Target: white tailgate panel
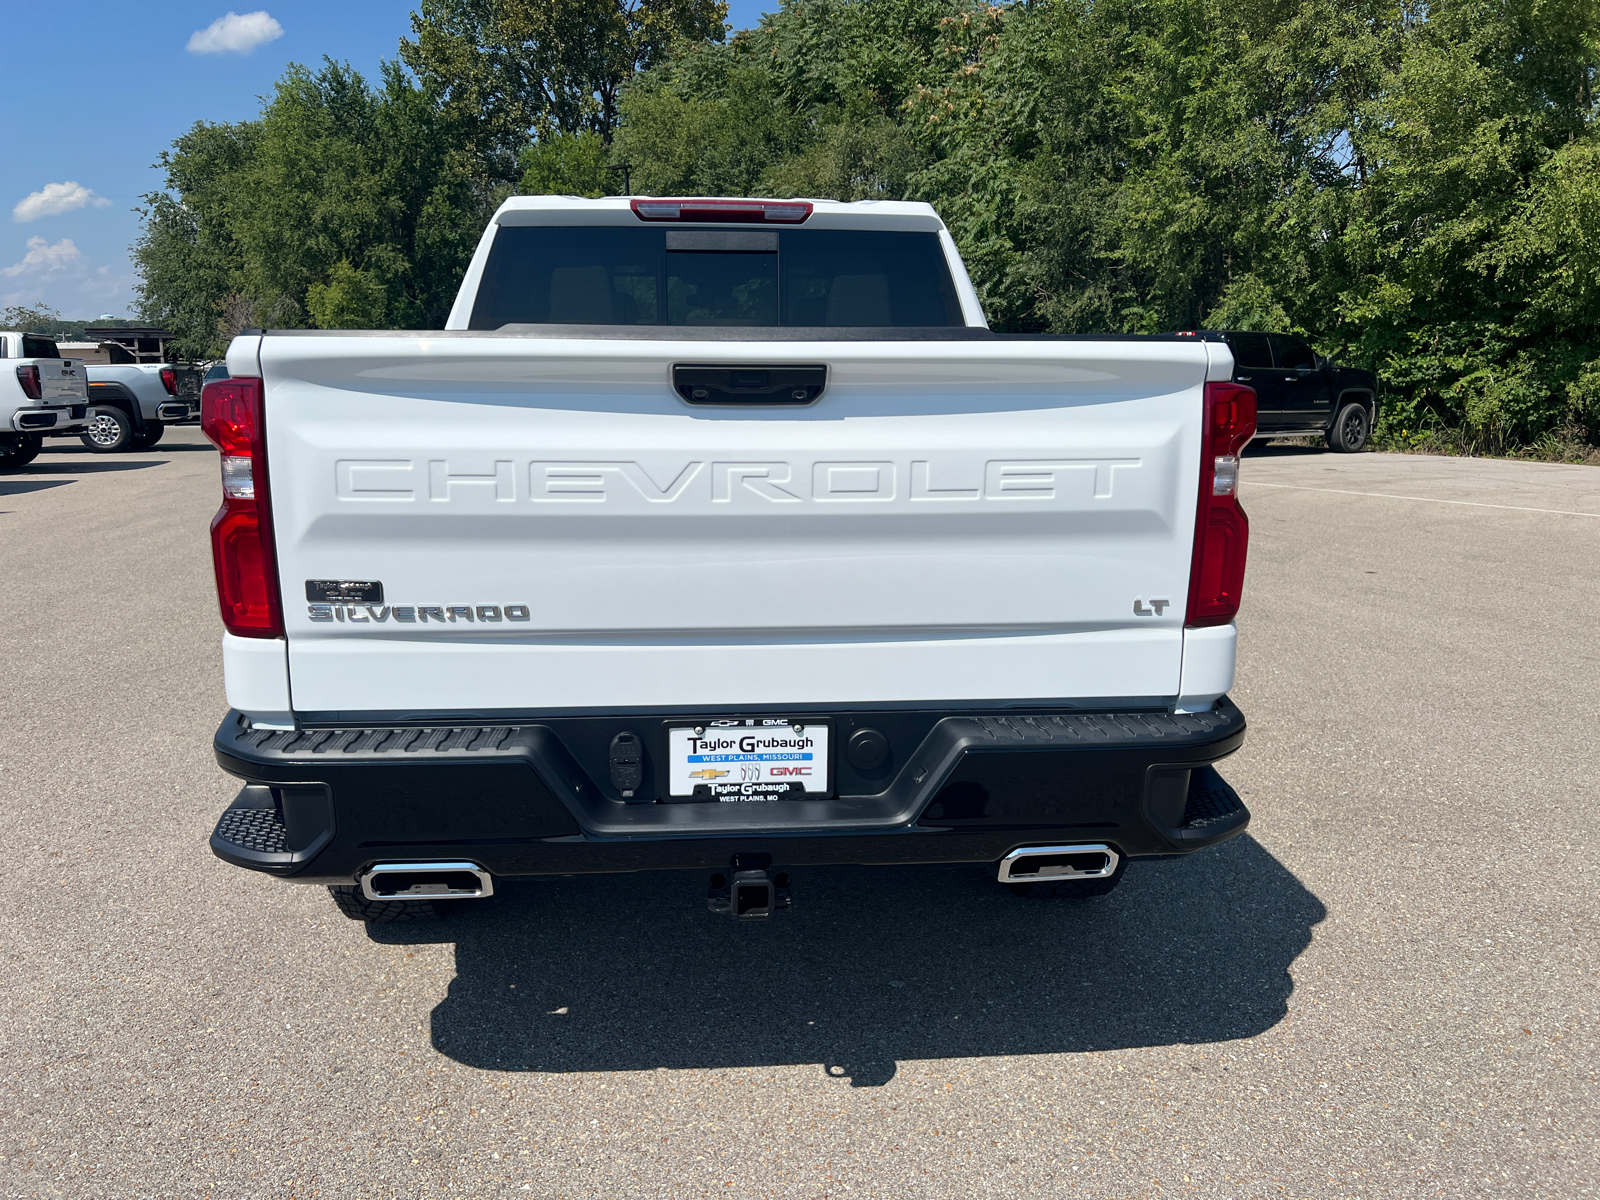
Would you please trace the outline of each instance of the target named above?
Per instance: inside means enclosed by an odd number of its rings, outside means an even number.
[[[60,404],[86,401],[88,397],[86,367],[78,360],[42,360],[35,360],[40,373],[41,391],[41,403]]]
[[[288,635],[292,699],[297,712],[416,712],[1154,697],[1179,693],[1205,348],[1174,343],[1012,342],[846,343],[688,343],[487,338],[271,337],[261,343],[273,509]],[[812,408],[756,411],[686,406],[669,387],[672,362],[829,363],[829,390]],[[303,588],[309,579],[381,580],[385,599],[360,621],[314,621]]]

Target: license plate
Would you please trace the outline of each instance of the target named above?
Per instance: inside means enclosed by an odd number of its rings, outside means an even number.
[[[814,798],[829,794],[830,726],[826,721],[753,718],[668,726],[669,796],[675,799],[696,799],[735,802]]]

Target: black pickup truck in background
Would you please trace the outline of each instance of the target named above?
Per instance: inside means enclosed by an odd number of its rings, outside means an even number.
[[[1337,366],[1315,353],[1305,341],[1292,335],[1236,331],[1199,331],[1185,335],[1229,344],[1235,360],[1234,381],[1251,386],[1257,394],[1258,438],[1310,435],[1322,436],[1335,451],[1356,452],[1365,446],[1375,423],[1377,390],[1375,374],[1364,370]]]

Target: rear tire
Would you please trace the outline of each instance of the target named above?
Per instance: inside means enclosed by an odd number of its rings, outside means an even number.
[[[1106,896],[1118,886],[1126,872],[1129,860],[1123,855],[1115,873],[1109,878],[1085,880],[1064,880],[1021,883],[1011,883],[1006,885],[1016,896],[1033,899],[1064,899],[1079,900]]]
[[[372,900],[367,898],[359,885],[334,885],[327,888],[339,910],[350,919],[378,923],[408,923],[435,920],[446,914],[446,901],[426,900]]]
[[[18,434],[0,438],[0,471],[19,469],[32,461],[40,453],[42,446],[42,438],[36,435]]]
[[[131,451],[142,451],[150,449],[160,442],[163,436],[165,427],[163,423],[158,421],[147,421],[145,430],[141,433],[136,433],[131,437],[127,448]]]
[[[135,435],[132,419],[128,413],[119,408],[101,405],[91,407],[89,411],[89,428],[81,437],[82,443],[94,453],[114,453],[129,450]]]
[[[1329,447],[1337,452],[1352,453],[1360,451],[1365,445],[1371,433],[1371,419],[1366,407],[1359,403],[1350,403],[1341,407],[1326,435]]]

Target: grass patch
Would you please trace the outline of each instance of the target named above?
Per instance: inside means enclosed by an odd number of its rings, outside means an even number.
[[[1432,428],[1424,430],[1378,429],[1367,448],[1378,451],[1449,456],[1481,457],[1594,466],[1600,466],[1600,447],[1589,443],[1582,425],[1568,423],[1544,433],[1527,445],[1512,445],[1492,436],[1474,435],[1463,429]]]

